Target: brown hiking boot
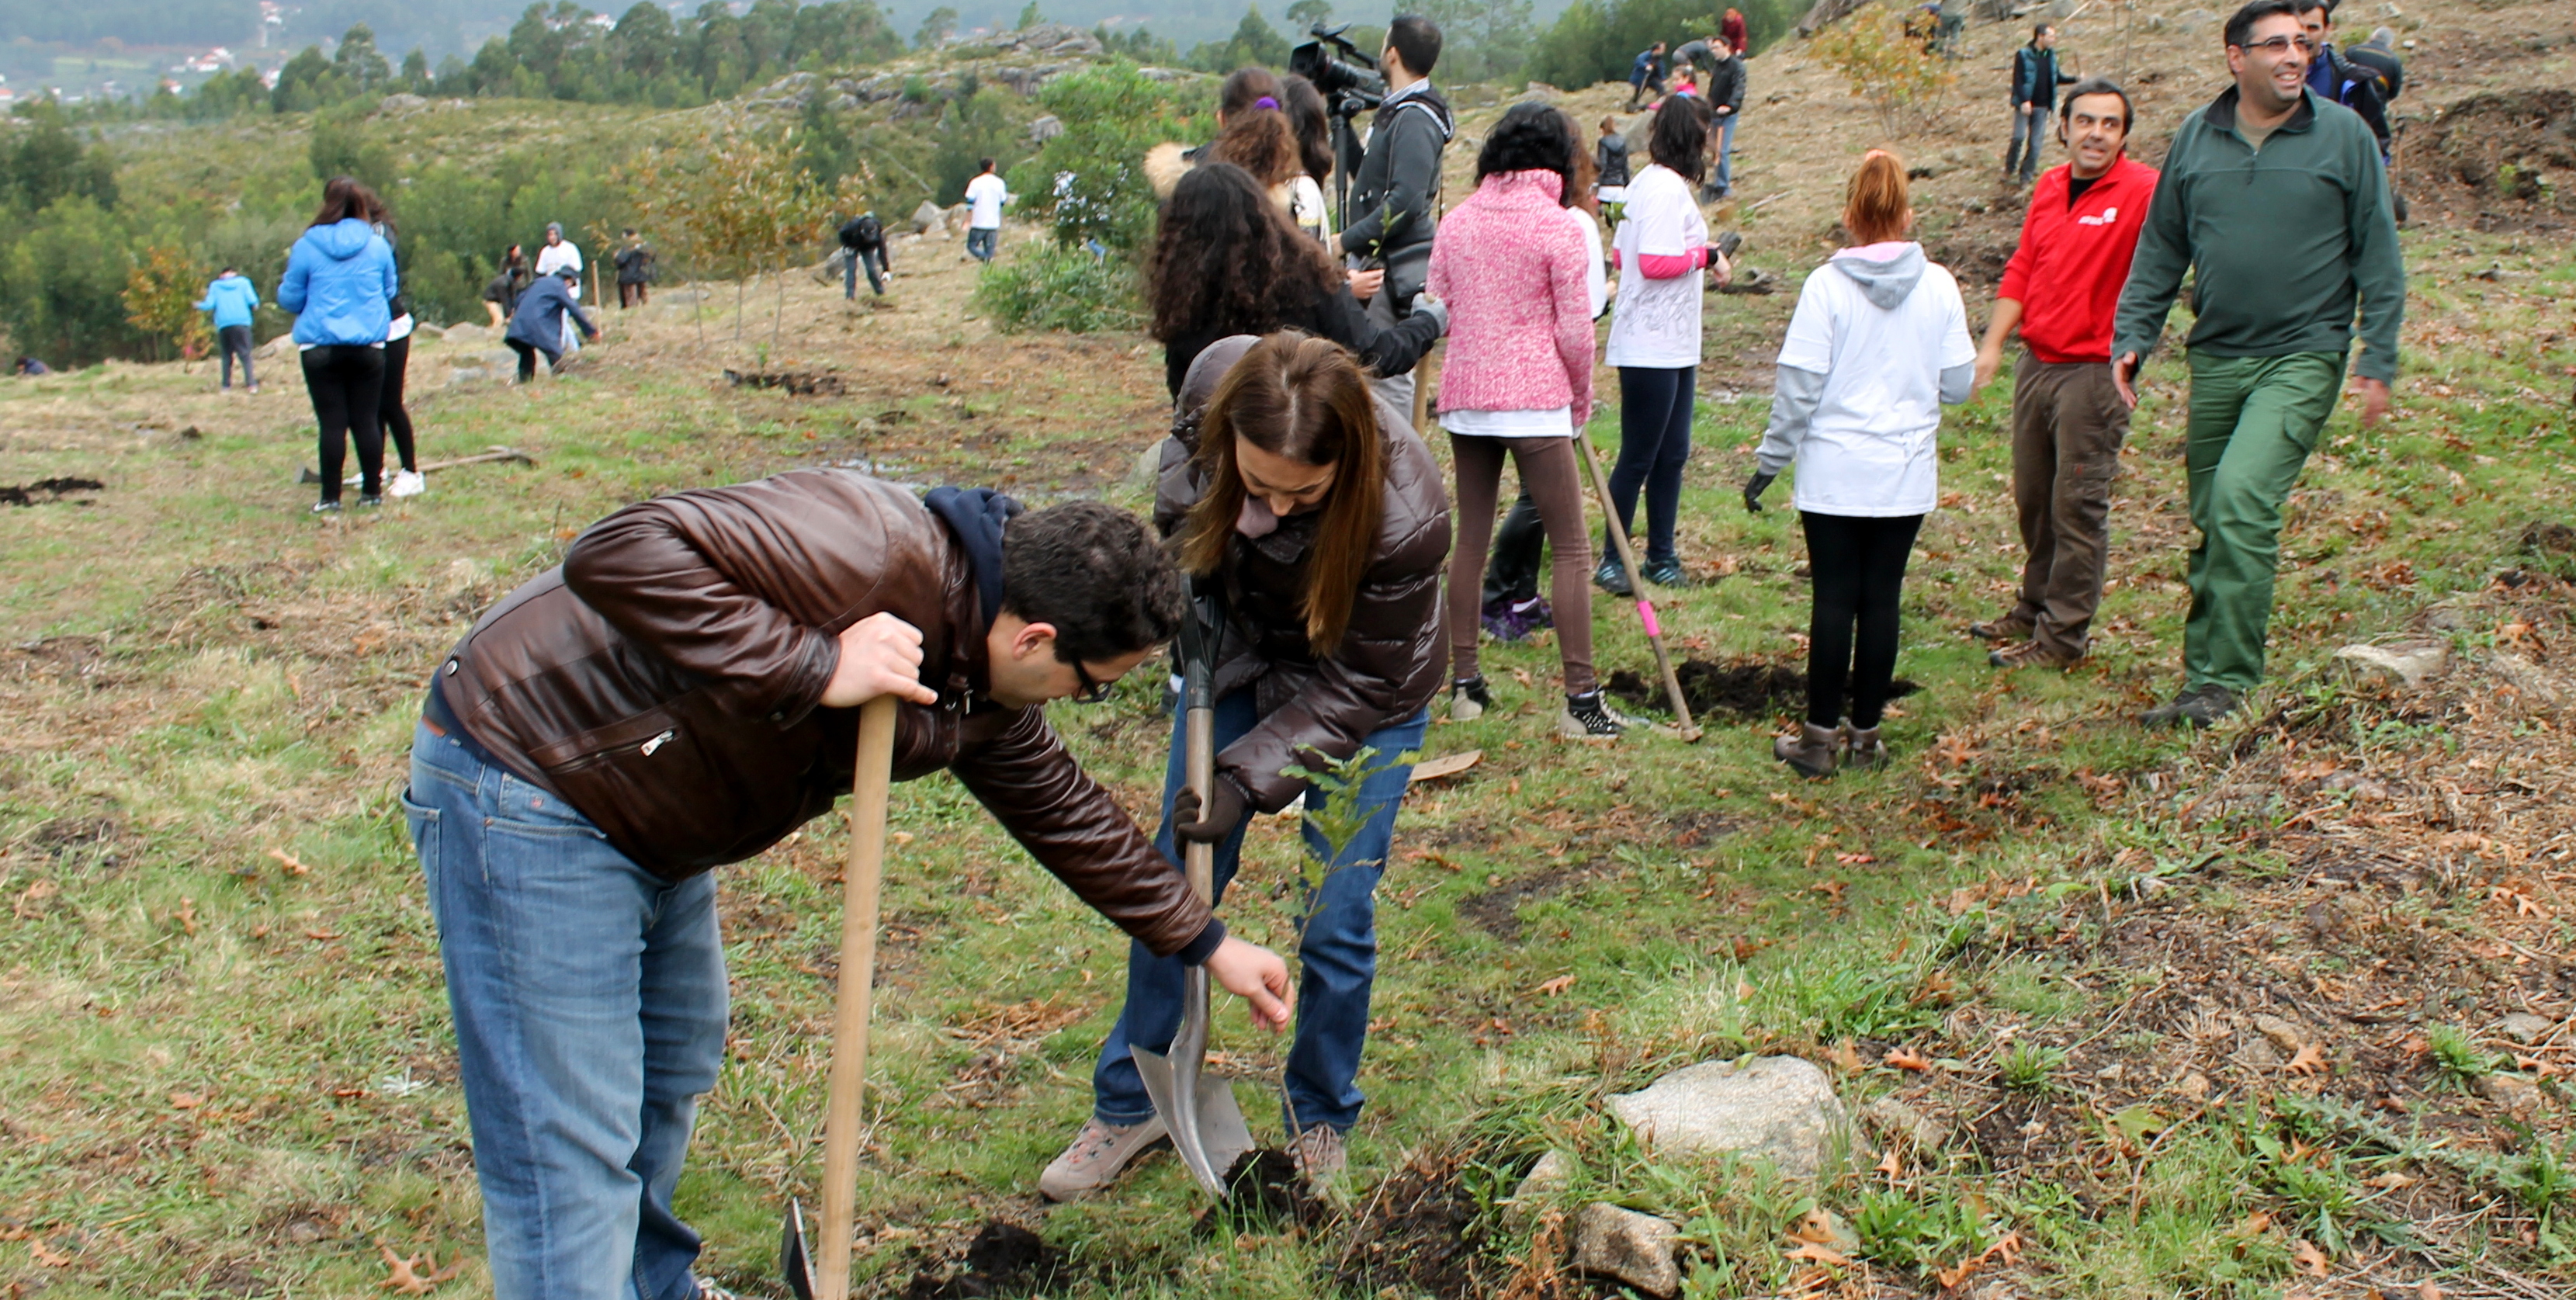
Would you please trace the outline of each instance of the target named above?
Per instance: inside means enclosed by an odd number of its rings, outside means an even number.
[[[1339,1179],[1347,1168],[1347,1144],[1344,1135],[1327,1124],[1317,1124],[1303,1131],[1292,1143],[1289,1154],[1298,1172],[1310,1185],[1321,1186]]]
[[[1063,1202],[1082,1199],[1109,1185],[1134,1159],[1167,1140],[1166,1124],[1158,1115],[1134,1125],[1118,1126],[1106,1124],[1095,1117],[1088,1120],[1068,1148],[1046,1167],[1039,1181],[1039,1191],[1048,1201]]]
[[[1836,770],[1842,742],[1840,730],[1803,722],[1798,735],[1775,738],[1773,756],[1805,776],[1812,778],[1831,777]]]
[[[1991,665],[1998,668],[2010,669],[2033,665],[2069,668],[2080,662],[2080,656],[2066,656],[2034,640],[2024,640],[1991,650],[1988,657]]]
[[[2017,641],[2028,637],[2036,629],[2033,621],[2014,613],[1997,619],[1969,624],[1968,630],[1971,636],[1981,640],[2000,642]]]

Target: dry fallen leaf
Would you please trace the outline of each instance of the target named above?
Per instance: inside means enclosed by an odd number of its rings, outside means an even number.
[[[1882,1059],[1883,1063],[1891,1067],[1914,1072],[1926,1072],[1932,1068],[1930,1060],[1908,1049],[1900,1048],[1888,1052]]]
[[[31,1255],[38,1264],[52,1268],[62,1268],[70,1266],[75,1260],[71,1254],[55,1251],[41,1236],[31,1236],[28,1240]]]
[[[2294,1248],[2294,1257],[2301,1271],[2316,1277],[2330,1277],[2330,1258],[2313,1244],[2301,1239]]]
[[[1576,977],[1573,973],[1545,980],[1536,987],[1537,992],[1551,996],[1563,993],[1575,983]]]
[[[1883,1156],[1875,1169],[1892,1180],[1902,1177],[1902,1166],[1892,1146]]]
[[[460,1271],[463,1255],[443,1269],[438,1268],[433,1251],[408,1258],[396,1255],[390,1248],[378,1244],[389,1270],[389,1277],[379,1286],[383,1289],[406,1295],[421,1295],[454,1278]]]
[[[2444,1293],[2432,1279],[2427,1278],[2420,1285],[2417,1292],[2419,1300],[2443,1300]]]
[[[301,876],[307,874],[309,869],[295,857],[281,849],[270,849],[269,855],[278,861],[289,875]]]
[[[2226,1231],[2226,1236],[2242,1240],[2249,1240],[2259,1236],[2268,1231],[2272,1223],[2272,1218],[2268,1213],[2259,1211],[2249,1215]]]
[[[169,1096],[169,1102],[175,1108],[184,1110],[197,1108],[203,1104],[204,1098],[200,1094],[185,1092],[172,1092]]]
[[[1846,1075],[1855,1074],[1866,1068],[1866,1062],[1860,1057],[1851,1038],[1845,1037],[1837,1041],[1827,1054],[1830,1062],[1838,1072]]]
[[[1804,1260],[1826,1265],[1845,1266],[1851,1262],[1848,1257],[1819,1243],[1808,1241],[1785,1251],[1784,1258],[1791,1260]]]
[[[2288,1072],[2306,1077],[2324,1073],[2326,1065],[2321,1049],[2313,1042],[2301,1046],[2284,1068]]]
[[[2392,1170],[2365,1180],[2363,1185],[2383,1190],[2398,1190],[2415,1183],[2417,1179],[2404,1173]]]
[[[1834,1239],[1832,1216],[1824,1210],[1810,1209],[1790,1231],[1790,1236],[1799,1241],[1817,1244],[1830,1244]]]

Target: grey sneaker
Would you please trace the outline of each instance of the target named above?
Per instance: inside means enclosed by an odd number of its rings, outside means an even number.
[[[1305,1130],[1291,1144],[1289,1154],[1298,1172],[1309,1184],[1321,1186],[1338,1180],[1346,1170],[1348,1161],[1345,1135],[1328,1124],[1317,1124]]]
[[[1453,681],[1449,715],[1452,721],[1465,722],[1481,718],[1493,705],[1493,700],[1486,682],[1481,676]]]
[[[2186,724],[2205,729],[2237,709],[2240,702],[2236,694],[2225,686],[2213,683],[2187,689],[2169,703],[2146,711],[2140,718],[2141,725],[2153,728],[2170,727]]]
[[[1050,1201],[1064,1202],[1085,1198],[1113,1182],[1131,1162],[1153,1147],[1167,1141],[1166,1123],[1158,1116],[1133,1125],[1113,1126],[1094,1118],[1088,1120],[1072,1142],[1043,1172],[1038,1185],[1040,1193]]]

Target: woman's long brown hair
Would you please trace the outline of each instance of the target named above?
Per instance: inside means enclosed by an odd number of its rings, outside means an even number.
[[[1293,330],[1266,335],[1230,369],[1210,399],[1202,421],[1197,461],[1209,479],[1206,491],[1187,516],[1181,536],[1181,567],[1196,576],[1214,574],[1226,560],[1247,495],[1236,458],[1236,439],[1305,465],[1338,467],[1324,504],[1301,598],[1309,646],[1318,657],[1332,654],[1347,629],[1352,603],[1374,552],[1383,510],[1386,452],[1367,383],[1355,358],[1338,344]]]

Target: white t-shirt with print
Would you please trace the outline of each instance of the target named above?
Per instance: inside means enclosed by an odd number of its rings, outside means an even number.
[[[998,229],[1002,222],[1002,208],[1009,198],[1006,184],[997,173],[983,173],[969,182],[965,190],[965,198],[970,207],[970,229]]]
[[[579,272],[584,265],[580,249],[571,241],[567,239],[554,244],[541,246],[536,256],[535,274],[541,277],[555,274],[566,267]],[[581,282],[577,277],[570,286],[570,296],[577,301],[581,298]]]
[[[1799,511],[1838,516],[1891,517],[1929,513],[1936,506],[1940,371],[1974,362],[1977,348],[1968,332],[1960,293],[1950,272],[1931,262],[1907,298],[1891,310],[1874,306],[1858,283],[1828,262],[1807,277],[1777,363],[1826,376],[1824,393],[1796,456],[1794,505]]]
[[[1686,180],[1661,164],[1650,164],[1636,174],[1626,190],[1624,216],[1614,236],[1622,272],[1604,360],[1613,367],[1680,368],[1697,366],[1701,360],[1702,275],[1697,272],[1667,279],[1651,279],[1643,273],[1638,260],[1646,255],[1677,256],[1709,243],[1706,222]]]

